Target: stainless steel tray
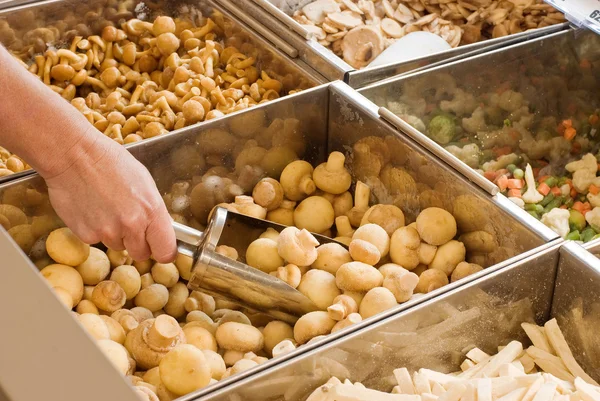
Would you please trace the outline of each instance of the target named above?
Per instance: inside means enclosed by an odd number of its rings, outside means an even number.
[[[296,0],[252,0],[216,0],[238,16],[244,15],[259,22],[264,26],[269,28],[296,49],[293,56],[297,55],[319,71],[330,80],[342,79],[354,88],[360,88],[372,83],[435,63],[459,56],[473,55],[499,48],[508,45],[525,41],[569,28],[567,23],[551,26],[463,46],[425,57],[404,62],[377,67],[356,70],[328,49],[314,41],[310,39],[310,34],[297,22],[288,15],[310,1]]]
[[[389,110],[389,103],[398,100],[405,91],[423,82],[438,82],[438,91],[452,91],[442,80],[450,75],[457,86],[470,94],[478,94],[483,91],[490,92],[504,81],[517,82],[519,74],[509,75],[509,71],[518,71],[522,63],[540,59],[540,74],[545,75],[544,66],[551,67],[558,56],[576,59],[584,53],[593,55],[592,60],[598,58],[600,47],[594,45],[600,43],[594,34],[581,30],[568,30],[555,33],[529,41],[495,50],[482,54],[388,80],[360,89],[359,92],[381,107],[379,112],[382,117],[458,170],[492,195],[499,191],[497,186],[483,177],[431,139],[424,133],[419,131]],[[543,94],[546,103],[559,101],[550,94]],[[490,78],[483,82],[482,76]]]
[[[306,149],[304,159],[314,163],[324,162],[328,151],[340,150],[348,156],[349,168],[355,172],[351,145],[365,137],[383,137],[393,156],[390,162],[395,166],[404,168],[420,186],[421,192],[412,199],[412,203],[403,203],[408,222],[413,221],[419,210],[433,202],[454,212],[461,231],[485,230],[494,236],[499,246],[497,250],[482,257],[481,262],[488,268],[478,274],[411,301],[329,336],[308,346],[299,347],[296,351],[229,378],[180,399],[187,400],[198,398],[218,389],[224,388],[239,379],[249,377],[286,359],[301,354],[428,300],[475,279],[491,274],[506,266],[527,256],[535,255],[546,242],[558,239],[556,234],[504,198],[489,196],[407,137],[398,135],[394,127],[378,117],[376,107],[343,83],[337,82],[308,90],[200,125],[188,127],[178,132],[130,145],[129,150],[149,169],[163,193],[169,191],[173,183],[201,174],[206,168],[198,170],[198,157],[204,158],[207,149],[201,150],[207,135],[220,134],[215,138],[227,138],[228,146],[219,148],[222,164],[233,166],[233,153],[249,139],[230,134],[253,125],[257,112],[264,115],[263,128],[256,126],[257,139],[274,127],[284,126],[277,135],[285,135],[286,127],[292,127],[297,142],[301,137]],[[44,184],[39,176],[35,175],[0,186],[0,203],[8,203],[19,206],[31,217],[51,213],[45,200],[35,206],[28,202],[27,190],[36,190],[45,196]],[[372,203],[390,203],[388,188],[384,185],[375,192]],[[37,362],[43,364],[47,355],[35,355]],[[1,308],[19,308],[13,304],[5,304]],[[28,292],[29,285],[23,284],[22,291]],[[366,180],[378,178],[370,174]],[[24,346],[20,351],[28,355]],[[4,351],[0,342],[0,353]]]
[[[44,1],[24,0],[0,0],[0,20],[6,20],[14,31],[17,41],[21,41],[25,38],[34,30],[40,27],[53,27],[59,35],[54,42],[59,43],[65,43],[70,35],[69,31],[78,23],[82,23],[88,26],[92,34],[99,34],[102,28],[102,18],[110,19],[115,9],[121,4],[126,4],[127,10],[131,10],[144,1],[138,0],[125,3],[124,0],[113,1],[103,0],[92,0],[85,2],[74,0],[48,0]],[[195,3],[206,13],[216,10],[224,15],[226,21],[231,24],[231,28],[240,38],[242,43],[248,43],[256,49],[255,57],[261,68],[277,77],[281,77],[286,89],[290,90],[295,88],[306,89],[313,87],[326,81],[319,73],[300,60],[293,60],[278,48],[287,49],[289,46],[275,36],[269,36],[267,41],[260,33],[269,35],[268,31],[257,32],[226,10],[221,7],[213,0],[203,0]],[[0,183],[11,181],[31,174],[34,171],[30,170],[4,177],[0,177]],[[189,1],[185,0],[178,0],[166,3],[165,10],[166,14],[174,15],[175,5]],[[10,49],[15,51],[19,50],[22,44],[13,43]]]
[[[598,353],[600,349],[597,339],[597,309],[600,299],[600,260],[589,260],[589,254],[576,244],[569,243],[549,245],[535,255],[411,309],[400,313],[284,363],[208,396],[206,400],[214,401],[247,400],[275,400],[300,401],[332,376],[361,382],[368,387],[390,392],[394,384],[392,370],[399,367],[406,367],[410,370],[426,368],[449,372],[458,370],[466,347],[476,346],[491,353],[511,340],[526,340],[519,324],[525,321],[541,323],[553,317],[557,319],[576,358],[588,373],[597,379],[600,375]]]

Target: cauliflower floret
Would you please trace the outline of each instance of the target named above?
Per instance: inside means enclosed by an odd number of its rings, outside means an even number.
[[[525,174],[525,179],[527,188],[526,192],[522,196],[523,202],[530,204],[534,204],[539,202],[543,200],[544,196],[536,190],[535,179],[533,175],[533,171],[530,164],[527,164]]]
[[[594,154],[589,153],[585,155],[580,160],[569,163],[565,166],[566,170],[573,173],[573,185],[576,190],[581,193],[586,193],[590,185],[596,181],[596,175],[598,168],[598,164]]]
[[[496,171],[504,168],[510,164],[517,164],[519,159],[518,155],[514,153],[509,154],[500,156],[498,159],[487,162],[482,165],[482,169],[485,171]]]
[[[585,218],[588,224],[594,228],[595,229],[599,228],[600,226],[600,207],[594,207],[592,210],[585,214]]]
[[[594,181],[596,178],[596,174],[590,170],[585,169],[581,169],[574,172],[572,181],[575,189],[580,193],[585,193],[588,191],[589,187]]]
[[[457,88],[454,93],[453,99],[449,101],[448,100],[444,100],[440,102],[440,108],[445,112],[451,112],[459,116],[468,115],[472,113],[476,109],[478,104],[477,101],[473,95],[464,91],[463,89]]]
[[[479,163],[479,159],[480,151],[479,147],[475,144],[469,144],[461,148],[457,146],[453,145],[447,146],[445,149],[460,160],[466,164],[470,167],[474,168],[478,167]]]
[[[490,104],[493,106],[497,106],[501,108],[506,111],[511,112],[515,111],[520,108],[524,105],[528,105],[521,93],[510,90],[506,90],[501,95],[493,94],[490,98]]]
[[[568,163],[565,167],[568,172],[574,173],[574,172],[582,169],[586,169],[596,173],[598,169],[598,164],[597,160],[593,154],[589,153],[585,155],[580,160]]]
[[[508,199],[512,202],[518,206],[522,209],[524,209],[525,205],[525,203],[521,198],[513,197],[509,197]]]
[[[470,133],[476,133],[480,131],[484,131],[489,130],[485,120],[485,113],[482,107],[477,107],[474,111],[471,117],[462,119],[462,125],[465,130]]]
[[[406,121],[406,122],[417,130],[421,132],[426,132],[426,127],[422,120],[417,117],[413,115],[401,115],[401,118]]]
[[[587,193],[587,198],[590,203],[592,207],[600,207],[600,193],[595,195],[591,193]]]
[[[570,233],[569,222],[570,213],[567,209],[553,208],[550,212],[543,215],[540,221],[559,235],[564,239]]]
[[[530,113],[528,106],[523,106],[509,114],[507,118],[511,121],[513,126],[518,125],[526,129],[530,128],[534,120],[534,115]]]

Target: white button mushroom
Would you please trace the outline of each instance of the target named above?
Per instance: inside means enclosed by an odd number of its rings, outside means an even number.
[[[341,265],[345,263],[352,262],[352,258],[349,252],[341,245],[334,243],[327,243],[329,244],[324,244],[317,247],[317,259],[312,263],[312,268],[326,271],[330,273],[335,274]]]
[[[359,314],[365,319],[373,316],[391,308],[397,305],[396,299],[393,293],[389,289],[382,287],[377,287],[368,291],[365,295],[359,307]]]
[[[160,362],[159,371],[161,380],[168,390],[178,395],[184,395],[199,389],[208,385],[211,378],[211,373],[210,366],[201,350],[191,345],[183,344],[176,347],[164,356]]]
[[[455,218],[450,213],[443,209],[435,207],[431,207],[422,211],[417,218],[416,223],[419,236],[426,242],[431,245],[442,245],[453,239],[457,232],[457,226]]]
[[[329,334],[336,323],[336,321],[330,318],[327,312],[319,311],[315,311],[304,315],[297,321],[294,327],[294,339],[299,344],[303,344],[318,336]]]
[[[309,266],[317,259],[318,253],[316,248],[319,244],[315,237],[305,229],[300,230],[295,227],[286,227],[279,235],[277,246],[279,256],[288,262],[300,266]]]
[[[278,267],[282,266],[284,262],[284,258],[282,258],[279,245],[280,241],[276,242],[267,238],[258,238],[249,245],[246,252],[246,263],[250,266],[260,270],[266,273],[269,273],[278,269]]]
[[[330,306],[338,295],[340,295],[340,291],[336,284],[336,279],[334,275],[326,271],[315,269],[311,269],[302,278],[300,283],[297,289],[315,303],[318,308],[323,310]]]
[[[375,267],[359,262],[350,262],[341,266],[336,273],[336,283],[338,287],[343,290],[362,292],[366,292],[373,288],[380,286],[383,281],[383,276]]]
[[[335,218],[335,214],[332,204],[326,199],[319,196],[311,196],[301,201],[294,211],[294,225],[301,229],[305,229],[311,232],[321,233],[329,229],[333,226]]]
[[[345,156],[340,152],[335,151],[329,154],[327,162],[321,164],[313,171],[313,179],[317,187],[318,188],[328,193],[336,195],[346,192],[350,188],[351,182],[351,176],[344,166],[345,160]]]
[[[55,261],[60,264],[71,266],[77,266],[85,262],[89,256],[90,252],[90,246],[84,243],[68,228],[60,228],[50,233],[46,242],[46,248],[49,256]]]
[[[316,189],[316,186],[312,178],[313,168],[311,164],[305,161],[300,160],[296,160],[286,166],[281,173],[280,182],[286,198],[293,201],[299,201],[314,193]]]

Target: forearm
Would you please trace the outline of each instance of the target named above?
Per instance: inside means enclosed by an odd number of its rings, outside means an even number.
[[[49,178],[61,173],[83,158],[95,158],[102,154],[102,148],[106,147],[107,138],[90,125],[86,118],[74,109],[70,104],[40,81],[15,60],[1,45],[0,48],[0,145],[21,157],[45,178]]]

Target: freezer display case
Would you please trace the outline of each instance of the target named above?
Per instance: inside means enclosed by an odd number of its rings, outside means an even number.
[[[568,28],[562,14],[540,1],[526,3],[485,1],[478,3],[453,3],[445,2],[351,1],[337,2],[333,0],[306,1],[292,0],[255,0],[251,2],[240,0],[218,0],[239,17],[244,16],[275,32],[294,48],[290,55],[304,60],[331,80],[342,79],[354,88],[360,88],[372,83],[446,60],[459,59],[466,54],[473,55]],[[396,41],[405,43],[398,48],[397,58],[390,58],[389,54],[378,58],[384,49],[392,46]]]
[[[587,241],[596,237],[599,227],[595,216],[599,212],[597,198],[597,154],[599,146],[597,132],[599,127],[598,68],[600,41],[597,35],[582,29],[558,33],[422,72],[408,75],[363,89],[361,93],[381,107],[379,114],[492,194],[498,191],[552,228],[564,238]]]
[[[214,2],[156,1],[97,1],[84,2],[68,1],[46,1],[0,10],[0,40],[23,66],[82,113],[97,129],[121,144],[127,144],[157,136],[306,89],[324,82],[322,77],[302,61],[292,60],[276,48],[279,38],[271,37],[267,40]],[[29,167],[23,160],[0,147],[0,182],[27,174]]]
[[[598,378],[598,342],[593,328],[598,316],[594,312],[599,300],[597,292],[600,263],[581,247],[571,241],[561,245],[550,246],[534,255],[409,310],[395,315],[280,365],[210,395],[208,400],[303,400],[308,399],[331,400],[344,396],[357,400],[378,399],[418,399],[414,394],[420,394],[422,398],[450,397],[470,390],[485,394],[486,390],[479,387],[485,376],[480,371],[485,369],[492,377],[489,390],[495,398],[524,396],[534,381],[543,378],[529,393],[532,397],[539,391],[545,380],[554,381],[547,373],[535,374],[536,370],[561,375],[561,370],[567,371],[562,361],[575,369],[573,362],[587,372],[586,380],[577,379],[578,388],[590,388],[583,382],[594,383]],[[569,373],[556,383],[545,386],[552,394],[576,392],[573,375]],[[517,362],[513,366],[522,366],[524,371],[509,379],[497,369],[505,360]],[[573,359],[553,349],[568,343]],[[549,336],[548,351],[541,351],[544,335]],[[557,327],[562,330],[564,342],[559,339]],[[550,360],[557,364],[550,368],[544,360]]]
[[[189,342],[223,353],[222,369],[208,385],[191,392],[167,386],[157,378],[156,361],[149,362],[124,342],[137,364],[119,366],[139,392],[141,386],[156,390],[160,398],[199,399],[219,389],[356,331],[480,278],[496,274],[511,263],[536,255],[559,237],[504,197],[491,197],[377,116],[377,108],[340,81],[308,90],[173,133],[130,145],[129,149],[151,172],[174,220],[202,231],[212,208],[218,204],[246,214],[261,208],[251,196],[259,181],[284,182],[288,164],[318,166],[337,158],[351,176],[349,191],[333,197],[317,191],[297,204],[289,199],[270,211],[262,210],[263,218],[298,225],[315,217],[330,228],[315,230],[345,241],[357,229],[366,213],[370,227],[394,222],[389,259],[359,263],[360,272],[377,276],[371,281],[351,279],[353,266],[363,257],[354,255],[355,262],[309,270],[294,284],[287,269],[253,264],[249,251],[257,237],[274,235],[254,230],[252,238],[221,239],[228,256],[262,269],[298,288],[326,309],[342,291],[355,303],[334,319],[325,311],[313,312],[325,325],[317,330],[306,330],[306,323],[286,324],[231,302],[185,289],[191,266],[190,258],[179,257],[173,266],[157,266],[151,261],[132,261],[126,253],[111,251],[98,244],[88,251],[111,266],[101,277],[87,277],[85,265],[64,258],[64,247],[51,245],[65,234],[62,223],[52,210],[43,181],[36,175],[0,185],[0,221],[14,242],[7,242],[5,233],[1,244],[29,270],[42,269],[42,275],[32,274],[5,283],[22,294],[39,293],[38,299],[54,299],[43,304],[48,316],[61,316],[58,326],[69,320],[69,332],[78,331],[77,346],[99,354],[91,341],[83,339],[83,330],[76,330],[76,319],[89,331],[97,303],[101,305],[97,279],[113,282],[120,280],[113,271],[122,264],[141,284],[110,305],[120,307],[110,315],[130,331],[126,338],[137,336],[141,327],[155,333],[161,325],[175,321],[173,329],[189,331]],[[35,389],[20,384],[30,368],[17,361],[35,359],[40,367],[51,366],[56,355],[40,346],[32,356],[28,344],[18,342],[2,343],[3,362],[0,373],[3,388],[17,401],[29,399]],[[405,297],[398,302],[394,281],[383,285],[383,274],[373,267],[410,257],[417,261],[410,273],[398,266],[383,268],[413,278],[412,286],[402,291]],[[418,218],[432,212],[456,224],[456,230],[438,249],[427,235],[438,231],[421,227]],[[245,330],[258,341],[239,347],[210,332],[229,323],[246,323]],[[38,381],[47,394],[61,394],[61,400],[69,401],[62,371],[50,369]],[[17,321],[27,314],[39,315],[39,303],[5,303],[1,314]],[[416,248],[403,247],[404,239],[416,237],[418,247],[439,253],[438,260],[419,256]],[[51,274],[57,270],[70,274],[76,284],[65,291],[55,288],[68,285]],[[311,281],[310,275],[320,278],[314,287],[303,288],[302,280]],[[61,342],[51,349],[69,353],[68,342]],[[74,320],[50,289],[77,314]],[[166,350],[175,344],[159,336]],[[290,337],[294,338],[275,350],[278,341]],[[392,212],[378,219],[378,208]],[[319,205],[304,212],[302,205]],[[121,311],[136,306],[136,313]],[[347,250],[336,248],[347,259]],[[82,283],[81,272],[86,276],[86,287]],[[330,214],[338,213],[336,224]],[[57,260],[67,264],[57,268]],[[550,262],[544,269],[553,270]]]

